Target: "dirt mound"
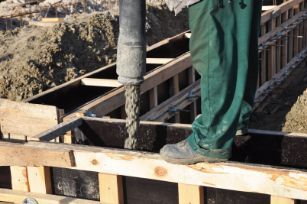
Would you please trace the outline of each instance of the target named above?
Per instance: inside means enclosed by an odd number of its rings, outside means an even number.
[[[22,100],[32,96],[45,90],[65,82],[110,63],[116,61],[116,46],[118,34],[118,17],[108,12],[101,12],[92,14],[79,14],[66,17],[65,23],[58,24],[52,27],[38,27],[33,25],[8,31],[0,31],[0,97],[7,98],[14,100]],[[167,7],[162,3],[155,5],[148,5],[147,25],[148,44],[152,44],[167,37],[174,35],[187,29],[187,23],[186,14],[184,13],[176,17],[168,11]]]
[[[116,29],[117,19],[108,13],[92,15],[83,22],[65,24],[65,23],[56,25],[51,28],[45,28],[32,26],[21,29],[16,29],[11,32],[4,32],[0,34],[0,70],[1,74],[0,79],[0,93],[1,97],[9,98],[15,100],[19,100],[27,98],[48,88],[65,82],[105,64],[111,63],[115,58],[116,35],[118,33]]]
[[[169,12],[167,6],[162,2],[164,1],[155,0],[157,1],[153,3],[149,3],[149,5],[147,9],[147,40],[148,44],[152,44],[161,40],[168,37],[173,36],[188,29],[188,22],[186,10],[175,17],[173,13]]]
[[[293,71],[282,85],[276,88],[270,96],[264,101],[262,106],[253,113],[251,120],[250,127],[252,128],[268,130],[272,130],[290,132],[298,132],[307,133],[307,67],[305,63],[303,63]]]
[[[290,132],[300,132],[307,133],[307,88],[302,95],[298,97],[298,99],[287,115],[285,124],[283,128],[283,131]],[[305,80],[306,80],[307,83],[307,77]]]

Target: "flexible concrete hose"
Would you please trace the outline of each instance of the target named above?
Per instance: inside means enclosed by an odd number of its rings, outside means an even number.
[[[131,149],[135,149],[138,136],[140,104],[140,85],[143,81],[143,76],[145,72],[146,62],[146,50],[145,27],[145,22],[146,4],[145,0],[120,0],[120,30],[118,42],[117,59],[117,67],[118,81],[124,85],[125,85],[125,91],[126,103],[125,107],[127,116],[126,123],[127,131],[129,135],[125,142],[125,148]]]
[[[139,137],[139,131],[138,133],[139,125],[140,104],[140,86],[138,85],[126,85],[125,88],[125,95],[126,99],[125,110],[127,115],[126,122],[126,126],[129,137],[125,140],[125,145],[124,147],[128,149],[135,149],[136,147],[137,138]]]

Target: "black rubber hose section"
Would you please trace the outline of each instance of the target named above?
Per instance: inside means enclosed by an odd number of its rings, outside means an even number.
[[[146,0],[120,0],[120,23],[118,44],[117,59],[117,74],[119,75],[118,80],[121,83],[125,85],[136,85],[140,84],[143,80],[143,76],[145,72],[146,62],[146,47],[145,26],[146,4]]]

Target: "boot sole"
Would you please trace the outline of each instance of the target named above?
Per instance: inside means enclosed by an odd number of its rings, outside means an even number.
[[[208,158],[199,159],[195,160],[180,159],[166,158],[162,157],[163,159],[164,160],[169,163],[175,164],[186,165],[190,165],[200,163],[204,163],[202,162],[209,163],[214,163],[225,162],[229,160],[227,159],[211,158],[208,157]]]

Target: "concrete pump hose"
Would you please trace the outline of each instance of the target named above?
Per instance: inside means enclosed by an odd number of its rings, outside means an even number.
[[[125,142],[125,148],[131,149],[135,149],[138,136],[140,104],[140,84],[143,80],[143,76],[145,72],[146,64],[146,49],[145,28],[146,0],[120,0],[120,22],[118,46],[117,57],[117,67],[118,81],[125,85],[125,91],[126,103],[125,108],[127,116],[126,123],[127,131],[129,136]]]

